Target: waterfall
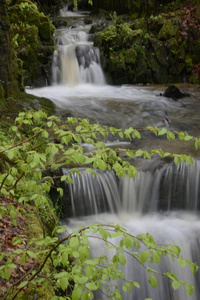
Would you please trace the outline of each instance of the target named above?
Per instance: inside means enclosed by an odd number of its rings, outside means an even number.
[[[66,184],[64,203],[67,201],[67,194],[70,195],[71,210],[65,208],[65,216],[62,221],[64,225],[68,219],[68,226],[73,227],[79,225],[94,223],[98,222],[103,223],[117,222],[127,229],[129,233],[135,235],[148,232],[152,234],[155,240],[159,244],[171,243],[179,246],[183,257],[199,264],[200,221],[198,219],[200,187],[199,177],[200,173],[200,161],[196,160],[191,167],[186,163],[177,166],[173,163],[165,164],[152,161],[147,169],[145,162],[143,162],[136,178],[129,178],[128,176],[118,179],[113,172],[108,171],[104,172],[96,170],[96,178],[81,168],[79,174],[70,174],[73,183]],[[196,300],[200,299],[200,290],[199,285],[200,275],[196,274],[194,278],[191,273],[189,267],[182,269],[177,262],[172,260],[169,256],[162,259],[160,264],[149,264],[149,267],[154,269],[161,273],[174,271],[179,280],[191,283],[195,286],[195,293],[189,298],[184,286],[181,287],[177,290],[173,290],[170,281],[159,276],[156,276],[158,283],[158,288],[152,288],[148,281],[148,274],[134,259],[126,255],[127,264],[121,268],[127,279],[139,282],[141,289],[133,288],[131,294],[122,292],[123,300],[142,300],[146,298],[151,298],[155,300],[183,300],[187,299]],[[91,256],[104,255],[109,256],[108,248],[105,251],[101,242],[94,242],[92,248]],[[98,292],[94,296],[102,298],[102,294]],[[69,174],[67,169],[63,169],[63,174]]]
[[[139,170],[136,178],[131,178],[127,175],[123,178],[117,179],[114,172],[108,172],[96,171],[96,177],[86,174],[83,168],[79,174],[70,174],[74,184],[68,186],[70,193],[72,212],[73,217],[98,214],[105,212],[110,212],[114,214],[126,213],[131,214],[137,213],[141,215],[145,213],[158,212],[167,212],[180,210],[191,211],[195,214],[200,210],[200,161],[196,160],[190,167],[187,163],[177,165],[173,163],[162,165],[157,169]],[[67,169],[63,169],[64,174],[67,174]],[[67,218],[67,210],[66,215]]]
[[[105,78],[103,72],[101,68],[100,56],[100,52],[98,48],[94,47],[92,42],[89,41],[89,30],[91,26],[85,26],[73,27],[73,26],[66,31],[61,30],[57,30],[56,35],[56,48],[54,52],[52,66],[52,75],[53,85],[57,85],[60,84],[72,86],[75,85],[89,83],[101,85],[105,84]]]
[[[196,160],[191,167],[186,163],[177,166],[173,163],[166,163],[161,160],[153,160],[149,161],[145,160],[139,164],[138,176],[134,178],[116,178],[114,172],[96,170],[96,177],[85,173],[85,169],[81,169],[79,174],[68,173],[69,169],[64,169],[62,173],[71,175],[74,184],[64,184],[63,215],[61,223],[71,228],[94,223],[119,223],[129,232],[134,235],[148,232],[153,235],[156,242],[162,244],[170,243],[179,245],[182,250],[181,255],[185,258],[193,261],[200,265],[200,222],[199,218],[200,202],[200,161]],[[93,46],[89,32],[91,25],[84,25],[82,15],[77,23],[78,11],[75,15],[66,8],[62,10],[61,15],[68,18],[68,28],[57,29],[55,35],[56,48],[54,52],[52,66],[53,86],[40,89],[26,90],[34,95],[51,99],[55,104],[59,112],[65,118],[68,113],[78,117],[89,118],[91,122],[109,125],[120,128],[132,127],[143,129],[150,125],[155,126],[163,126],[164,117],[170,118],[170,130],[181,131],[190,129],[188,133],[195,136],[199,135],[199,120],[200,116],[199,93],[192,88],[190,94],[196,96],[175,102],[160,95],[165,87],[151,86],[140,86],[126,85],[119,87],[105,85],[105,79],[101,67],[99,50]],[[157,300],[200,300],[199,274],[193,277],[188,269],[183,269],[176,263],[167,258],[163,259],[159,265],[153,266],[160,272],[175,272],[179,279],[195,285],[195,292],[190,298],[182,287],[176,291],[171,288],[171,284],[162,277],[158,277],[158,286],[155,290],[149,285],[146,273],[140,265],[127,257],[127,263],[123,270],[127,278],[140,282],[141,290],[133,289],[132,294],[123,293],[123,300],[143,300],[148,297]],[[163,138],[155,141],[153,135],[148,136],[128,146],[146,149],[148,137],[148,146],[166,148],[166,142]],[[104,251],[102,245],[95,240],[91,245],[95,255]],[[170,144],[170,152],[182,151],[181,144]],[[116,148],[124,147],[117,143]],[[115,144],[112,138],[111,147]],[[189,145],[188,152],[192,153]],[[106,248],[105,255],[109,255]],[[98,298],[103,298],[101,293]]]

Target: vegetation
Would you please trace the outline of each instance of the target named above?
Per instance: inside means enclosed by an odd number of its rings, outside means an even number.
[[[199,43],[200,39],[199,22],[199,5],[193,1],[189,6],[187,1],[176,1],[176,5],[162,6],[162,10],[154,10],[149,16],[146,9],[146,14],[139,13],[137,9],[128,11],[131,13],[125,17],[117,16],[116,12],[110,14],[112,22],[101,32],[97,32],[94,39],[94,44],[100,48],[104,64],[104,71],[112,77],[113,84],[157,83],[174,83],[182,82],[199,83],[200,78],[199,67]]]
[[[156,269],[147,267],[146,262],[160,264],[161,256],[170,256],[172,260],[177,259],[181,267],[189,265],[193,275],[198,269],[196,264],[182,257],[180,248],[175,245],[157,245],[151,234],[131,235],[118,224],[96,224],[67,232],[67,236],[60,240],[60,234],[67,230],[59,226],[57,217],[49,196],[50,189],[54,187],[55,177],[47,174],[65,166],[71,166],[70,172],[79,172],[78,166],[87,166],[86,171],[95,177],[95,169],[106,170],[114,170],[118,178],[127,174],[131,177],[138,174],[131,160],[139,156],[149,160],[153,154],[162,158],[171,157],[177,165],[185,161],[190,165],[194,162],[190,155],[166,153],[161,149],[154,149],[150,152],[142,149],[132,150],[114,150],[106,147],[102,140],[109,134],[132,140],[141,138],[140,132],[131,127],[125,130],[105,127],[91,123],[86,119],[78,119],[71,117],[64,122],[54,115],[49,117],[42,111],[20,112],[14,123],[8,118],[2,118],[0,130],[0,218],[1,230],[0,275],[1,299],[27,299],[27,295],[39,295],[41,299],[93,299],[97,290],[113,299],[122,299],[121,293],[140,287],[138,282],[128,280],[120,270],[120,266],[125,264],[127,255],[137,261],[147,271],[150,285],[155,289],[157,285],[157,275],[171,280],[174,290],[183,285],[190,296],[194,287],[189,283],[180,281],[174,272],[159,274]],[[143,11],[138,10],[141,15],[132,15],[131,20],[122,24],[116,13],[110,13],[112,24],[102,33],[96,34],[95,43],[106,53],[107,67],[112,74],[120,73],[125,75],[130,82],[156,82],[156,78],[162,78],[162,82],[169,82],[181,77],[185,71],[191,82],[199,82],[199,38],[198,11],[195,5],[178,11],[177,15],[161,13],[147,17]],[[42,8],[28,0],[8,1],[2,0],[1,7],[0,41],[3,46],[0,58],[0,91],[1,107],[14,109],[15,97],[22,97],[19,89],[23,90],[23,83],[33,85],[41,72],[48,73],[49,58],[54,48],[53,35],[54,28],[49,17],[42,12]],[[179,139],[184,142],[193,141],[196,150],[200,150],[200,139],[189,135],[185,132],[171,132],[167,130],[150,127],[146,129],[158,136],[166,135],[169,141]],[[91,257],[92,239],[101,241],[107,250],[113,253],[110,257],[106,256]],[[86,155],[81,144],[84,143],[95,145],[95,150]],[[163,50],[167,47],[169,51],[169,57],[174,64],[165,66],[167,56]],[[73,182],[69,174],[60,177],[61,182]],[[162,68],[159,74],[160,65],[174,76],[168,77]],[[180,7],[177,2],[170,4],[174,10]],[[54,0],[48,2],[54,6],[61,2]],[[116,282],[119,278],[122,282],[122,291]],[[58,186],[57,191],[63,196],[63,189]],[[133,1],[127,1],[130,9]],[[134,1],[135,6],[141,1]],[[48,3],[40,0],[40,4]],[[143,75],[143,69],[148,71]],[[28,108],[33,108],[30,102]],[[182,27],[178,26],[181,21]]]
[[[171,256],[172,260],[177,259],[181,267],[189,264],[192,274],[196,272],[198,268],[196,264],[182,257],[180,248],[175,245],[157,245],[150,233],[133,236],[120,226],[115,224],[100,225],[96,224],[67,232],[67,236],[60,240],[58,234],[66,232],[66,228],[60,227],[53,216],[48,194],[56,178],[47,175],[45,171],[49,169],[56,170],[65,166],[74,165],[69,172],[79,173],[77,166],[81,165],[88,166],[85,172],[90,172],[94,176],[97,168],[103,171],[113,169],[118,177],[128,174],[130,177],[138,175],[136,168],[122,157],[132,158],[142,156],[146,159],[151,159],[151,155],[158,155],[163,158],[172,157],[176,164],[186,161],[192,165],[193,157],[185,155],[165,153],[160,149],[149,152],[139,149],[137,151],[125,150],[116,151],[110,148],[106,148],[101,139],[109,134],[132,140],[141,138],[140,132],[130,127],[124,130],[106,127],[102,127],[98,124],[90,124],[89,120],[70,117],[64,123],[56,116],[47,117],[43,111],[20,113],[14,123],[9,124],[7,119],[1,126],[0,150],[1,166],[2,171],[0,177],[1,200],[0,213],[1,221],[11,233],[11,220],[16,230],[21,223],[21,212],[36,207],[36,211],[46,220],[46,226],[47,230],[36,235],[34,230],[29,238],[19,233],[10,236],[9,241],[10,248],[1,250],[0,283],[8,288],[1,290],[3,292],[2,299],[27,299],[27,293],[38,293],[40,285],[45,292],[49,284],[55,288],[49,295],[47,299],[93,299],[95,292],[99,290],[113,299],[122,299],[117,279],[123,282],[122,290],[131,292],[131,288],[140,288],[139,283],[126,278],[118,266],[126,264],[126,255],[129,255],[145,268],[149,276],[149,284],[156,289],[157,283],[156,276],[160,275],[171,280],[173,289],[177,289],[180,285],[184,285],[189,295],[193,293],[193,287],[190,283],[179,281],[174,272],[159,274],[156,269],[147,267],[145,262],[160,263],[162,256]],[[184,141],[193,141],[197,150],[200,149],[200,139],[189,135],[185,132],[171,132],[164,129],[150,127],[146,129],[158,136],[166,135],[169,141],[177,138]],[[91,240],[96,239],[103,241],[106,249],[111,249],[113,254],[109,257],[101,254],[97,257],[92,257],[90,251],[92,247]],[[80,143],[94,144],[95,150],[86,155]],[[61,176],[60,181],[73,182],[69,174]],[[58,192],[63,196],[63,188],[57,187]],[[30,222],[26,220],[27,226],[32,226]],[[114,284],[114,289],[110,288]]]

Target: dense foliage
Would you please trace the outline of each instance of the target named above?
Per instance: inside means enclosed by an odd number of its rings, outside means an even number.
[[[198,268],[194,263],[182,257],[180,248],[175,245],[158,245],[149,233],[136,236],[131,235],[121,226],[114,224],[103,225],[99,224],[68,231],[63,239],[59,240],[59,234],[66,232],[66,228],[59,227],[55,222],[49,235],[32,236],[26,244],[23,235],[15,235],[10,241],[11,248],[9,252],[2,251],[0,257],[1,262],[0,273],[1,280],[9,288],[3,291],[3,299],[15,299],[21,291],[26,300],[26,294],[30,291],[35,292],[40,285],[44,289],[48,287],[48,282],[55,287],[54,293],[47,297],[52,300],[61,299],[93,299],[94,295],[97,290],[113,299],[122,299],[121,292],[117,279],[123,281],[122,290],[131,292],[131,288],[140,288],[139,283],[126,278],[119,267],[126,264],[126,255],[129,255],[145,268],[149,276],[149,284],[156,289],[157,283],[156,275],[160,275],[171,280],[173,289],[177,289],[180,285],[184,285],[189,295],[193,293],[193,286],[189,283],[180,281],[173,271],[160,274],[155,269],[145,266],[147,262],[160,264],[162,256],[171,256],[171,260],[177,259],[181,267],[189,264],[192,274],[196,272]],[[30,204],[37,209],[46,220],[50,219],[48,209],[50,200],[48,195],[55,178],[47,175],[45,171],[49,169],[55,170],[64,166],[73,166],[69,172],[79,173],[77,166],[81,165],[88,166],[85,172],[95,175],[95,169],[99,168],[104,171],[113,169],[118,177],[127,175],[131,177],[137,175],[137,171],[131,162],[125,161],[126,157],[132,158],[142,156],[146,159],[151,159],[151,155],[158,155],[162,157],[172,157],[176,164],[185,161],[192,165],[193,157],[185,155],[165,153],[160,149],[154,150],[150,153],[141,149],[136,151],[128,150],[115,150],[106,147],[102,139],[109,134],[117,135],[121,138],[134,139],[140,139],[141,135],[136,129],[130,128],[124,130],[106,127],[102,127],[98,124],[90,124],[89,120],[70,117],[64,122],[55,116],[48,117],[43,111],[32,112],[20,113],[13,124],[8,124],[8,119],[1,128],[0,148],[1,168],[0,182],[1,196],[0,216],[2,220],[9,217],[16,228],[19,226],[18,219],[19,212]],[[164,129],[150,127],[146,130],[153,131],[157,136],[166,135],[169,141],[178,138],[183,141],[194,140],[196,149],[200,149],[200,139],[192,137],[185,132],[171,132]],[[92,239],[97,239],[103,243],[105,248],[113,250],[110,256],[100,255],[96,257],[91,257]],[[33,260],[31,269],[11,284],[8,283],[16,276],[16,267],[26,265],[31,259]],[[92,144],[96,148],[89,153],[85,153],[81,143]],[[61,181],[73,182],[68,174],[61,177]],[[57,187],[58,192],[63,196],[63,188]],[[5,205],[6,200],[9,204],[9,199],[13,199],[9,205]]]

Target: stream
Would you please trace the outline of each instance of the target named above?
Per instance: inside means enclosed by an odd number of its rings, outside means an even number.
[[[191,143],[185,144],[179,141],[169,142],[164,138],[158,138],[144,130],[148,126],[156,126],[160,128],[169,128],[169,130],[186,131],[191,135],[198,136],[200,128],[200,87],[187,84],[181,84],[177,85],[179,89],[190,94],[190,96],[177,101],[161,96],[167,87],[163,85],[135,85],[114,86],[107,84],[107,80],[101,68],[100,54],[99,49],[93,47],[92,38],[89,32],[91,25],[84,25],[84,18],[86,13],[73,13],[62,9],[61,16],[67,20],[68,27],[55,30],[56,47],[52,63],[52,85],[41,88],[26,89],[27,93],[51,99],[56,105],[57,113],[63,118],[70,114],[76,117],[89,118],[91,122],[122,128],[134,127],[142,132],[141,140],[131,142],[127,140],[119,140],[108,137],[105,141],[106,145],[113,148],[146,149],[160,148],[173,153],[191,153],[197,158],[191,167],[185,163],[176,167],[174,163],[155,158],[150,161],[137,160],[138,175],[135,179],[128,177],[117,179],[114,173],[97,171],[96,177],[86,174],[83,167],[79,175],[72,175],[74,184],[66,184],[64,196],[64,217],[60,222],[70,228],[93,223],[119,223],[126,228],[130,233],[135,235],[148,232],[152,234],[157,243],[170,243],[180,245],[182,256],[200,265],[200,221],[199,217],[200,205],[200,163],[194,147]],[[127,258],[127,266],[124,271],[127,278],[138,281],[141,286],[141,290],[133,289],[131,294],[123,292],[123,300],[142,300],[146,298],[151,298],[155,300],[200,300],[199,274],[192,276],[188,269],[183,269],[170,259],[163,260],[160,265],[156,266],[159,272],[175,272],[179,279],[195,285],[195,293],[190,298],[183,286],[176,291],[171,289],[168,281],[162,278],[158,278],[158,286],[155,290],[148,282],[148,278],[141,266]],[[89,150],[91,145],[83,145]],[[67,173],[68,169],[64,169],[62,173]]]

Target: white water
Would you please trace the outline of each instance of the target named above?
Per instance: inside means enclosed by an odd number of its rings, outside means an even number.
[[[173,243],[181,246],[183,257],[199,262],[200,221],[198,216],[200,196],[199,174],[200,170],[199,161],[190,168],[186,165],[180,166],[176,169],[172,164],[165,164],[161,161],[153,160],[152,162],[139,164],[140,170],[136,179],[126,177],[118,181],[109,171],[104,174],[97,172],[97,179],[87,175],[83,172],[79,175],[73,175],[74,184],[68,186],[65,195],[64,206],[66,203],[64,224],[73,227],[80,225],[94,223],[118,223],[127,228],[130,233],[135,234],[149,232],[153,235],[157,243]],[[162,86],[125,86],[117,87],[106,85],[104,75],[101,69],[98,49],[94,49],[88,35],[89,26],[83,26],[83,19],[68,20],[78,26],[58,30],[55,37],[57,45],[54,55],[52,68],[53,78],[53,86],[44,88],[27,90],[27,92],[38,96],[50,98],[56,104],[58,112],[62,115],[69,113],[79,117],[88,117],[91,121],[121,127],[132,126],[143,130],[147,125],[165,127],[164,118],[167,117],[170,121],[169,126],[171,130],[186,130],[192,134],[199,133],[200,106],[198,89],[185,85],[181,87],[191,94],[191,97],[185,98],[177,102],[160,96],[164,91],[166,87]],[[195,294],[190,298],[182,288],[176,292],[171,289],[169,283],[162,278],[159,279],[158,289],[151,288],[144,272],[136,263],[128,261],[128,268],[124,271],[129,278],[140,282],[142,288],[138,293],[134,290],[132,295],[124,294],[123,299],[142,300],[149,297],[155,300],[200,300],[199,283],[199,276],[196,277],[196,285],[193,277],[189,271],[181,268],[171,261],[162,262],[159,271],[165,272],[174,270],[179,279],[195,284]],[[184,152],[184,145],[176,142],[170,144],[163,139],[155,139],[150,135],[144,134],[142,141],[135,142],[131,145],[126,142],[126,147],[156,148],[163,147],[167,150],[176,152]],[[118,143],[110,140],[106,142],[115,148]],[[68,11],[62,11],[63,16],[68,16]],[[77,52],[82,49],[82,54],[77,57]],[[192,151],[189,146],[188,151]]]

